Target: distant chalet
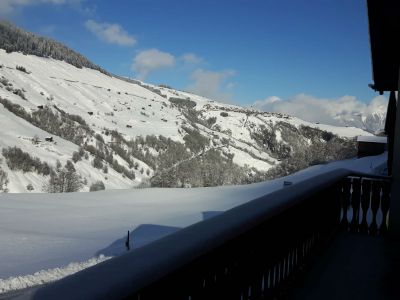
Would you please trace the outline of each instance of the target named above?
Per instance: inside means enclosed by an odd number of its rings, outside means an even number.
[[[358,157],[370,156],[382,154],[386,149],[387,147],[387,137],[375,136],[358,136],[357,138],[358,152]]]

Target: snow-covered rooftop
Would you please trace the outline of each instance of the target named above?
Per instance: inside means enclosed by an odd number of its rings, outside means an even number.
[[[362,142],[377,143],[381,143],[386,144],[387,142],[387,137],[383,136],[358,136],[357,138],[357,142]]]

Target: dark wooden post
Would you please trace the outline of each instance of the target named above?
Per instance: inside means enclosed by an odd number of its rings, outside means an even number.
[[[386,116],[385,129],[385,133],[387,136],[388,156],[387,160],[388,176],[392,175],[393,159],[394,136],[395,132],[396,112],[396,97],[394,92],[392,91],[390,94],[387,111]]]
[[[343,181],[343,189],[342,200],[341,198],[342,203],[343,213],[341,223],[343,227],[347,230],[348,230],[349,222],[347,214],[348,214],[348,210],[350,205],[351,191],[351,179],[349,178],[345,178]]]
[[[368,211],[370,207],[371,189],[371,181],[369,180],[365,180],[365,178],[362,182],[362,191],[361,200],[362,216],[362,220],[360,226],[360,232],[363,233],[368,233],[368,226],[367,217]]]
[[[381,222],[380,232],[382,235],[387,233],[388,231],[388,214],[390,206],[390,200],[389,196],[390,190],[390,186],[389,182],[383,182],[382,191],[382,198],[381,202],[382,214],[382,224]]]
[[[353,178],[352,191],[352,197],[351,204],[353,212],[353,215],[350,226],[350,230],[353,232],[358,232],[359,228],[359,215],[361,196],[361,178]]]
[[[125,246],[128,252],[130,249],[130,234],[128,229],[127,238],[125,242]]]
[[[376,180],[372,182],[371,206],[372,216],[372,222],[370,226],[370,234],[373,235],[377,235],[378,231],[377,216],[378,210],[380,206],[380,200],[381,188],[382,182]]]
[[[395,237],[400,237],[400,117],[397,117],[395,122],[394,135],[393,159],[392,170],[391,198],[390,208],[389,219],[389,230],[391,235]],[[396,110],[396,116],[400,116],[400,105],[397,105]]]

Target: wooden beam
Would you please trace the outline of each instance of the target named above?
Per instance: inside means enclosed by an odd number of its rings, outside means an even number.
[[[399,73],[398,72],[400,64],[400,46],[397,42],[396,44],[397,38],[400,34],[400,0],[367,0],[369,27],[370,42],[371,50],[373,73],[373,77],[374,83],[370,86],[375,90],[380,92],[397,90],[398,77]]]
[[[389,228],[390,232],[393,237],[400,238],[400,116],[400,108],[399,101],[397,101],[396,114],[396,119],[394,133],[394,143],[393,154],[392,173],[391,196],[390,210],[389,221]],[[400,79],[399,81],[399,90],[400,88]],[[396,98],[399,99],[399,93]]]

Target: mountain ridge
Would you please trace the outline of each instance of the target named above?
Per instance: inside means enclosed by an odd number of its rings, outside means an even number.
[[[85,67],[97,70],[107,75],[112,75],[99,66],[93,63],[85,57],[61,43],[49,38],[40,36],[36,34],[28,32],[6,21],[0,20],[0,48],[6,50],[7,53],[16,52],[20,52],[41,57],[50,57],[57,60],[64,61],[79,68]]]
[[[340,123],[346,126],[352,126],[363,129],[369,132],[374,133],[380,133],[384,129],[386,117],[386,106],[374,112],[366,112],[354,113],[350,115],[336,115],[336,119],[340,121]]]

